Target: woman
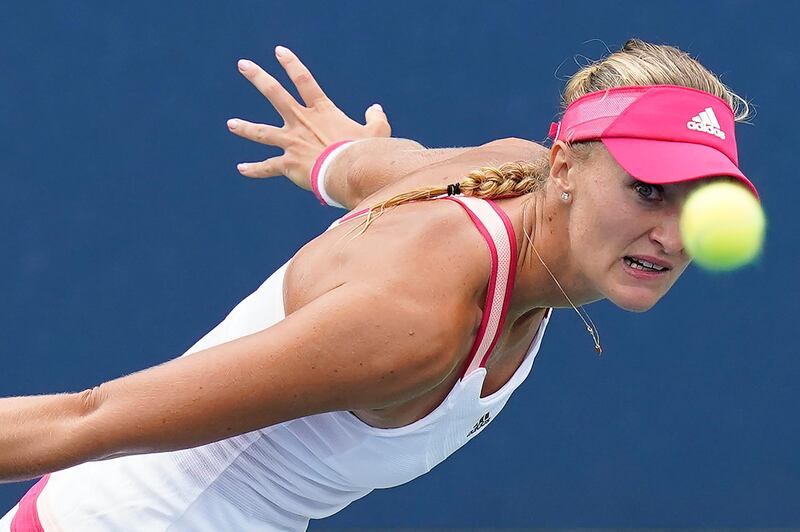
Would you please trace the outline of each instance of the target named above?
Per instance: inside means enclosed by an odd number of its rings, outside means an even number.
[[[228,125],[236,135],[284,148],[283,156],[239,167],[246,177],[283,175],[327,201],[354,210],[302,249],[182,357],[79,393],[0,399],[0,481],[17,481],[46,475],[0,523],[0,530],[306,530],[309,519],[327,517],[376,488],[400,485],[430,470],[490,424],[529,373],[554,307],[567,308],[606,298],[627,311],[649,310],[669,289],[689,263],[676,226],[681,202],[697,183],[725,176],[755,190],[738,168],[733,127],[742,101],[699,63],[675,48],[631,40],[618,52],[575,73],[564,91],[566,113],[551,131],[552,149],[511,138],[468,149],[426,150],[412,141],[372,137],[388,136],[388,125],[379,106],[368,109],[366,127],[349,120],[329,101],[297,57],[280,46],[275,52],[307,105],[301,105],[254,63],[240,62],[241,71],[274,105],[287,123],[282,129],[233,119]],[[602,351],[597,331],[586,325],[597,350]]]

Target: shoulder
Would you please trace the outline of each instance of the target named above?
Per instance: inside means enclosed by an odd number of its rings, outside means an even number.
[[[419,169],[415,174],[411,174],[412,179],[418,175],[419,184],[425,182],[440,181],[437,176],[446,176],[445,180],[452,180],[474,168],[483,166],[523,160],[531,161],[547,156],[549,152],[547,148],[534,142],[518,138],[509,137],[492,141],[469,149],[449,159],[430,166]]]
[[[342,234],[331,241],[349,280],[368,281],[393,300],[426,316],[427,324],[460,345],[479,323],[483,299],[492,267],[487,244],[462,207],[453,201],[440,199],[406,204],[388,210],[371,223],[368,229],[356,237],[361,230],[356,219],[334,229]],[[351,230],[350,236],[342,237]]]
[[[547,148],[535,142],[515,137],[510,137],[492,141],[484,144],[475,149],[482,151],[491,151],[500,153],[516,159],[525,159],[529,160],[546,155],[549,152]]]

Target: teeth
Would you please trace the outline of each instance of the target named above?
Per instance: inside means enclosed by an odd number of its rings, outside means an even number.
[[[663,271],[667,269],[664,267],[658,266],[654,264],[647,261],[636,259],[632,259],[627,257],[623,260],[631,267],[639,270]]]

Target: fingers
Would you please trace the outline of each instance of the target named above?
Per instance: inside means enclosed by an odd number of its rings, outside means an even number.
[[[289,77],[296,87],[305,104],[310,107],[322,100],[327,100],[327,97],[314,78],[308,69],[293,52],[286,48],[278,45],[275,50],[277,59],[286,71]]]
[[[230,119],[227,123],[229,130],[236,135],[258,143],[280,147],[284,147],[285,136],[282,129],[272,126],[250,122],[240,119]]]
[[[238,61],[238,67],[240,71],[270,102],[285,121],[293,116],[292,111],[299,105],[289,92],[284,89],[278,81],[266,72],[259,66],[251,61],[243,59]]]
[[[260,162],[244,163],[237,164],[238,171],[244,176],[252,178],[264,178],[285,175],[283,156],[278,156]]]
[[[380,104],[374,104],[365,111],[366,128],[370,130],[371,133],[377,136],[385,136],[387,137],[391,135],[391,128],[387,118]]]

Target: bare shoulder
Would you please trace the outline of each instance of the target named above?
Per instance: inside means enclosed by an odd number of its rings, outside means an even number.
[[[518,138],[510,137],[495,140],[467,150],[449,159],[423,167],[408,176],[412,179],[422,180],[433,178],[434,183],[439,175],[447,175],[449,179],[463,175],[475,167],[523,160],[530,161],[547,156],[549,150],[543,146],[534,142]]]
[[[482,299],[491,270],[491,264],[485,242],[461,207],[451,201],[435,200],[409,203],[390,209],[371,223],[368,229],[361,234],[362,219],[351,220],[322,234],[297,253],[287,274],[284,289],[287,315],[331,290],[348,283],[366,283],[377,288],[396,305],[398,319],[401,315],[424,318],[416,325],[431,329],[426,334],[435,334],[454,347],[447,356],[461,357],[470,349],[469,339],[480,321]]]
[[[489,151],[502,153],[513,159],[530,160],[547,155],[548,149],[541,145],[535,142],[515,137],[509,137],[492,141],[479,146],[476,150],[481,151]]]

